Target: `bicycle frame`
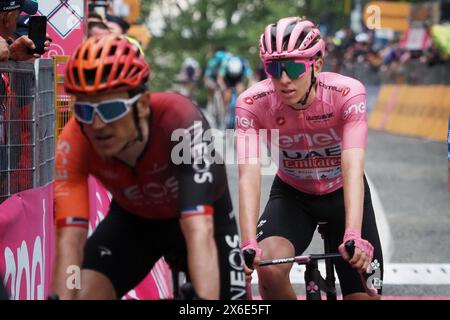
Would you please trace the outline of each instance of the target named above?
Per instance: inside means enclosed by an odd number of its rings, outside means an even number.
[[[231,100],[229,106],[227,106],[228,110],[226,117],[226,129],[234,129],[235,127],[235,122],[234,124],[235,118],[235,109],[238,96],[236,87],[232,87],[231,90]]]
[[[341,255],[336,253],[332,253],[330,254],[315,254],[285,258],[268,260],[262,260],[259,264],[260,267],[271,265],[275,265],[287,263],[295,263],[306,266],[305,275],[305,282],[306,296],[307,300],[321,300],[321,290],[327,294],[327,300],[336,300],[336,295],[334,271],[332,260],[341,258]],[[327,262],[331,262],[326,268],[326,278],[323,279],[318,268],[318,260],[324,260]]]

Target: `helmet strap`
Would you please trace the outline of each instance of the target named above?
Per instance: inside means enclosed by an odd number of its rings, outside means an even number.
[[[137,138],[141,143],[143,140],[143,136],[142,129],[139,123],[139,118],[137,105],[138,103],[137,101],[133,106],[133,111],[132,109],[133,114],[133,118],[134,120],[135,126],[138,132],[138,136]]]
[[[316,83],[317,79],[315,76],[314,71],[314,67],[312,67],[311,79],[311,83],[309,87],[308,91],[305,95],[298,103],[299,103],[304,106],[307,102],[310,95],[311,91],[313,87]]]
[[[137,142],[142,142],[143,140],[143,136],[142,129],[139,123],[139,118],[137,104],[139,102],[136,102],[132,107],[133,118],[136,129],[138,134],[136,138],[134,138],[126,143],[119,153],[122,152],[133,145]]]

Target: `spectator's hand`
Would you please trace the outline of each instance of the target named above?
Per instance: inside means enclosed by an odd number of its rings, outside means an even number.
[[[34,55],[30,52],[36,48],[32,40],[30,39],[26,36],[21,36],[21,37],[17,39],[11,44],[10,48],[11,56],[11,60],[20,61],[25,61],[34,58]]]
[[[8,44],[5,39],[4,39],[0,37],[0,61],[4,61],[8,60],[10,56],[10,52]]]
[[[20,38],[16,39],[10,47],[11,56],[9,57],[13,60],[18,61],[24,61],[29,60],[34,58],[38,58],[42,55],[35,53],[31,53],[36,47],[34,43],[31,39],[26,36],[21,36]],[[47,35],[47,40],[44,44],[44,51],[48,53],[49,49],[51,40]]]

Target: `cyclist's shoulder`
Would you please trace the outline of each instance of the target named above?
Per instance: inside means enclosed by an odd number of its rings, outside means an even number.
[[[321,72],[318,77],[318,84],[321,89],[326,93],[338,95],[349,98],[353,96],[361,94],[365,94],[365,88],[363,84],[358,80],[341,74],[330,72]]]
[[[196,108],[196,106],[192,100],[187,97],[176,92],[170,91],[163,91],[159,92],[152,92],[150,95],[150,106],[152,109],[156,107],[156,108],[160,108],[166,111],[170,111],[176,109],[183,109]]]
[[[239,101],[239,106],[245,108],[246,106],[250,108],[258,108],[270,106],[273,102],[272,98],[275,94],[275,89],[270,79],[266,79],[258,82],[251,86],[239,96],[238,103]]]
[[[83,146],[88,145],[88,142],[86,137],[83,133],[80,127],[80,126],[74,117],[72,117],[67,123],[64,127],[59,137],[59,141],[62,142],[68,143],[70,144],[72,148],[78,146],[82,147]]]
[[[99,161],[92,147],[87,138],[83,133],[80,126],[73,117],[65,126],[59,137],[55,155],[55,165],[58,169],[57,172],[66,172],[66,170],[70,170],[73,174],[60,176],[56,173],[56,180],[63,180],[81,176],[85,173],[87,174],[87,171],[90,163]]]
[[[212,57],[211,57],[209,61],[213,63],[217,63],[221,62],[226,59],[228,59],[231,55],[232,54],[226,51],[216,51]]]
[[[152,125],[156,125],[161,128],[169,129],[186,122],[192,121],[196,119],[200,119],[200,111],[196,105],[188,98],[178,93],[172,92],[156,92],[150,94],[150,106],[152,117],[156,121],[152,121]]]

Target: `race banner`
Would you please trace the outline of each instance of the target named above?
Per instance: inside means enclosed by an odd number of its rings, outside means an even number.
[[[0,273],[3,277],[4,284],[11,300],[44,300],[50,292],[51,276],[53,267],[54,237],[53,212],[53,183],[46,186],[29,190],[14,195],[0,205]]]
[[[47,16],[47,32],[52,40],[49,52],[43,57],[62,56],[72,54],[76,48],[83,40],[86,27],[86,20],[87,0],[47,0],[43,1],[39,1],[38,15]]]

